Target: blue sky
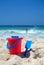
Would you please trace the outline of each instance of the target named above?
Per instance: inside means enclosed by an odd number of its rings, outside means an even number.
[[[44,25],[44,0],[0,0],[0,25]]]

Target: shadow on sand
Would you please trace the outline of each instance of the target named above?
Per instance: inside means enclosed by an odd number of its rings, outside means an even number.
[[[32,49],[30,49],[30,50],[29,49],[25,55],[25,52],[23,52],[20,54],[17,55],[20,56],[22,58],[29,58],[30,56],[30,51],[34,52],[36,52]]]

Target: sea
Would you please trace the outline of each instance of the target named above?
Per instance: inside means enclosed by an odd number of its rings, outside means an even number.
[[[44,38],[44,26],[40,25],[0,25],[0,39],[7,38],[8,37],[15,36],[26,37],[30,37],[28,38],[33,37]]]

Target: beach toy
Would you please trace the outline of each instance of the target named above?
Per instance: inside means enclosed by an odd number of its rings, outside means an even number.
[[[8,41],[7,46],[9,50],[9,53],[12,54],[21,54],[21,47],[22,39],[24,38],[7,38]]]
[[[19,36],[10,36],[13,38],[19,38]]]
[[[25,47],[25,48],[30,49],[31,47],[32,41],[27,41]]]
[[[19,36],[10,36],[13,38],[19,38]],[[6,44],[6,48],[8,48],[8,41]]]
[[[27,56],[28,50],[29,49],[30,50],[32,42],[33,41],[27,41],[25,47],[26,49],[24,53],[24,56]]]

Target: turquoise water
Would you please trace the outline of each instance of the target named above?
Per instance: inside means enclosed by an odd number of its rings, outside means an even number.
[[[7,30],[12,29],[16,29],[19,30],[17,29],[21,30],[25,30],[27,28],[25,27],[32,28],[34,27],[32,26],[0,26],[0,30],[4,30],[2,29],[6,30],[9,29]]]
[[[20,26],[14,26],[16,25],[12,26],[8,25],[9,26],[0,26],[0,30],[5,30],[14,29],[25,30],[26,28],[31,29],[43,30],[44,30],[44,26],[36,26],[32,25],[28,26],[30,25],[26,26],[25,25],[23,26],[24,25]]]
[[[26,26],[15,26],[17,25],[12,26],[8,25],[10,26],[0,26],[0,38],[4,38],[14,35],[22,35],[22,36],[26,35],[26,32],[30,38],[31,37],[36,37],[34,36],[38,37],[42,37],[43,39],[44,35],[44,26],[34,26],[32,25],[28,26],[30,25]],[[26,31],[27,28],[27,32]]]

